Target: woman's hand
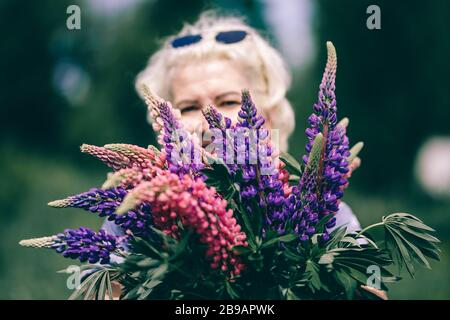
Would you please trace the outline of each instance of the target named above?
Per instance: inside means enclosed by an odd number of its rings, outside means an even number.
[[[369,292],[383,300],[388,300],[388,298],[386,292],[369,286],[361,285],[361,288]]]

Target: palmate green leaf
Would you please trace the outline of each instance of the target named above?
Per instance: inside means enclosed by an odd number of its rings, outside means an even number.
[[[288,171],[290,176],[293,175],[299,177],[300,177],[302,173],[301,164],[291,155],[283,151],[279,157],[282,162],[286,165],[285,169]]]
[[[386,269],[394,262],[385,252],[377,247],[370,244],[361,244],[357,242],[361,235],[347,234],[345,228],[339,228],[329,235],[331,238],[328,243],[325,250],[318,260],[318,264],[327,270],[336,284],[329,283],[329,286],[334,288],[337,284],[344,291],[347,299],[352,299],[357,286],[362,285],[367,285],[367,281],[371,273],[368,273],[368,268],[374,265],[379,267],[381,274],[381,289],[388,290],[384,283],[399,281],[399,279]]]
[[[413,260],[415,260],[423,265],[428,268],[430,268],[430,266],[424,255],[422,253],[414,244],[409,241],[397,230],[391,227],[387,226],[386,226],[392,234],[396,234],[396,240],[397,244],[399,240],[402,244],[408,251],[408,252],[404,254],[409,256],[408,260],[411,264]],[[413,271],[411,275],[413,276],[414,272],[414,270],[413,266],[409,266]]]
[[[341,239],[340,244],[344,244],[344,248],[346,246],[361,247],[361,246],[357,239],[354,237],[347,235],[346,235]]]
[[[425,233],[418,232],[416,231],[412,228],[405,224],[406,225],[399,225],[399,227],[403,230],[405,234],[410,234],[418,238],[421,238],[426,241],[429,242],[439,243],[440,241],[440,240],[433,236],[429,234]]]
[[[76,300],[84,297],[84,294],[91,284],[97,280],[98,279],[100,270],[98,269],[99,270],[94,270],[92,274],[91,274],[81,283],[79,288],[75,290],[74,291],[69,297],[68,299],[71,300]]]
[[[330,239],[327,243],[326,245],[327,249],[331,249],[337,247],[338,245],[346,235],[346,229],[345,225],[334,230],[330,235]]]
[[[355,279],[350,276],[349,273],[346,272],[342,269],[337,269],[333,274],[333,276],[336,281],[344,289],[347,299],[352,299],[356,288],[356,283]]]
[[[101,279],[99,288],[97,292],[97,300],[105,300],[107,296],[108,296],[110,300],[113,299],[113,295],[112,288],[110,273],[109,272],[105,272]]]
[[[86,292],[83,298],[85,300],[91,300],[95,299],[92,297],[96,296],[97,291],[101,283],[102,278],[104,273],[103,270],[99,272],[98,272],[87,288]]]
[[[112,280],[108,272],[107,276],[106,285],[106,291],[111,301],[113,298],[112,281]]]
[[[74,291],[69,298],[69,300],[78,300],[76,299],[93,300],[97,299],[100,300],[105,300],[107,292],[109,297],[112,297],[112,289],[111,281],[119,275],[119,271],[112,267],[95,266],[98,267],[80,284],[80,288]],[[114,276],[110,275],[114,274]]]
[[[383,290],[388,290],[384,283],[399,281],[400,280],[387,270],[387,268],[392,262],[382,250],[366,247],[347,247],[345,248],[336,248],[326,252],[319,260],[319,264],[325,266],[328,271],[333,275],[333,279],[346,291],[347,298],[351,298],[353,294],[354,289],[357,284],[363,285],[367,285],[368,277],[372,274],[368,273],[368,268],[374,265],[380,267],[381,277],[381,286]]]
[[[307,260],[305,269],[305,273],[309,279],[309,281],[308,285],[311,290],[313,293],[320,290],[324,290],[327,291],[327,289],[322,282],[320,276],[320,269],[319,264],[311,260]]]
[[[427,257],[433,259],[439,259],[439,249],[436,244],[439,240],[428,233],[435,230],[426,225],[419,219],[411,214],[403,213],[395,213],[382,218],[382,222],[385,232],[385,243],[392,258],[396,263],[400,270],[404,265],[411,277],[414,277],[415,271],[415,264],[419,264],[427,268],[431,268]]]

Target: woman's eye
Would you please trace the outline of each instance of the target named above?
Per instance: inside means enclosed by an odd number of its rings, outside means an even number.
[[[183,108],[181,111],[181,113],[186,113],[191,112],[196,110],[198,108],[194,105],[190,106],[188,106]]]
[[[234,100],[227,100],[222,102],[221,101],[220,106],[225,107],[230,106],[234,106],[240,104],[240,101]]]

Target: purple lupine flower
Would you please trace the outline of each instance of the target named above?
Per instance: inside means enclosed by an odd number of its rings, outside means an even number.
[[[235,174],[238,168],[234,160],[236,152],[233,141],[234,137],[234,127],[230,118],[223,116],[215,107],[208,105],[202,109],[202,113],[206,120],[209,126],[211,137],[213,150],[209,150],[226,164],[231,173]]]
[[[283,207],[285,198],[283,184],[279,179],[279,173],[272,158],[273,150],[270,142],[268,130],[263,128],[265,120],[262,116],[257,114],[257,109],[248,92],[244,91],[242,97],[242,106],[239,114],[240,120],[236,127],[241,128],[250,128],[250,137],[246,137],[245,146],[249,159],[245,158],[247,162],[253,157],[257,157],[257,165],[248,164],[242,165],[244,179],[250,188],[254,188],[258,191],[256,197],[258,205],[265,208],[263,235],[269,228],[276,231],[281,234],[284,233],[284,220]],[[252,143],[251,139],[256,140],[256,143]],[[251,137],[252,134],[257,137]]]
[[[125,231],[131,231],[134,235],[145,238],[151,237],[153,233],[151,230],[153,223],[150,207],[143,203],[139,208],[122,215],[117,215],[115,212],[120,205],[127,193],[125,189],[121,187],[117,187],[106,190],[95,188],[83,193],[60,200],[53,201],[49,203],[49,206],[59,208],[69,207],[76,208],[80,208],[97,214],[101,217],[107,217],[108,220],[113,221]]]
[[[81,262],[84,262],[106,264],[110,263],[110,255],[117,250],[120,249],[122,238],[107,234],[103,229],[97,232],[85,227],[81,227],[78,229],[67,229],[62,233],[53,236],[24,240],[20,241],[20,245],[29,247],[44,248],[50,248],[55,250],[63,256],[67,258],[77,259]]]
[[[339,202],[343,195],[343,186],[347,183],[346,174],[349,172],[347,158],[350,154],[348,140],[346,133],[345,125],[337,124],[335,89],[335,82],[337,61],[335,47],[329,41],[327,45],[328,57],[318,96],[318,102],[313,106],[314,113],[308,118],[309,126],[305,131],[308,139],[306,150],[307,154],[302,158],[306,166],[312,153],[313,143],[320,133],[324,139],[320,152],[320,162],[313,172],[304,171],[298,187],[293,190],[292,195],[286,200],[286,208],[295,232],[299,234],[301,240],[305,241],[313,234],[317,232],[323,232],[323,241],[329,237],[326,229],[333,227],[336,221],[334,217],[328,221],[324,230],[315,230],[315,226],[320,219],[328,215],[337,213],[339,206]]]
[[[257,206],[262,208],[264,219],[263,236],[269,225],[272,229],[276,229],[281,233],[285,231],[283,225],[279,222],[283,220],[283,212],[284,196],[283,183],[278,179],[279,173],[274,164],[271,157],[273,152],[269,139],[269,132],[263,128],[265,120],[262,116],[258,115],[256,107],[248,91],[244,90],[242,94],[241,108],[238,114],[239,120],[235,126],[231,126],[231,121],[225,119],[212,107],[208,108],[205,116],[211,128],[231,132],[233,136],[232,147],[237,159],[233,163],[229,163],[228,159],[224,159],[233,174],[236,173],[237,166],[241,169],[242,179],[238,180],[244,207],[248,214],[252,214]],[[224,151],[228,148],[225,146]],[[227,143],[231,142],[227,139]]]
[[[63,233],[57,235],[59,242],[57,242],[51,247],[54,249],[65,257],[79,260],[82,262],[88,261],[90,263],[95,263],[100,261],[101,264],[105,264],[109,263],[111,253],[118,249],[118,242],[116,237],[108,234],[103,230],[101,230],[97,233],[85,227],[81,227],[78,229],[68,229]]]
[[[162,139],[163,148],[166,154],[166,159],[168,163],[169,170],[174,173],[181,175],[188,174],[192,174],[198,176],[200,171],[203,167],[200,156],[200,151],[196,144],[189,133],[183,129],[181,125],[173,113],[172,108],[168,102],[162,101],[157,104],[159,114],[158,116],[162,123]]]
[[[300,241],[305,241],[317,231],[314,226],[319,221],[318,210],[317,183],[317,173],[314,171],[305,169],[298,186],[292,187],[292,192],[286,200],[284,209],[285,211],[285,215],[289,217],[288,223],[292,226],[293,232],[298,235]]]

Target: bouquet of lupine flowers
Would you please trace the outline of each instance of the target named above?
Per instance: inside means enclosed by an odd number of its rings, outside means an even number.
[[[264,128],[264,118],[259,115],[248,91],[243,91],[237,123],[223,116],[212,106],[207,106],[201,111],[209,124],[210,144],[203,148],[197,136],[183,129],[177,112],[166,102],[145,89],[145,95],[161,149],[151,146],[147,148],[126,144],[111,144],[100,147],[82,144],[81,151],[99,159],[113,170],[102,187],[49,203],[52,208],[80,208],[107,219],[121,230],[121,234],[110,234],[103,230],[96,232],[85,227],[67,230],[53,236],[24,240],[19,243],[24,246],[54,249],[63,256],[83,262],[84,280],[70,298],[100,299],[111,298],[113,281],[121,285],[121,299],[367,299],[376,297],[363,285],[387,291],[386,283],[398,281],[401,269],[405,267],[412,277],[417,264],[430,268],[428,258],[439,259],[438,239],[429,234],[433,230],[411,214],[395,213],[383,217],[382,221],[357,232],[348,231],[345,226],[336,226],[336,215],[351,173],[360,163],[358,156],[362,142],[350,148],[346,132],[349,119],[338,121],[335,95],[336,53],[332,44],[327,42],[328,58],[317,101],[308,120],[306,153],[298,163],[293,156],[277,152],[272,132]]]

